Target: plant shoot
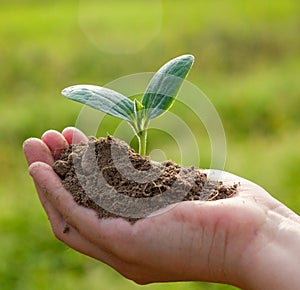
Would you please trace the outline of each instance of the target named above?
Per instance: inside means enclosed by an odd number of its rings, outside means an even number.
[[[121,94],[113,90],[103,87],[92,85],[77,85],[65,88],[62,92],[62,95],[68,98],[84,104],[108,114],[122,119],[128,122],[132,128],[138,140],[139,146],[139,155],[146,155],[147,136],[147,132],[150,120],[155,118],[161,115],[168,110],[172,106],[180,88],[190,69],[194,61],[193,55],[183,55],[169,61],[158,70],[150,81],[140,101],[136,99],[132,100]]]

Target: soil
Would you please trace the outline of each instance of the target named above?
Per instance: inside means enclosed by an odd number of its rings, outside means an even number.
[[[237,184],[228,187],[221,182],[209,180],[206,174],[192,167],[183,167],[171,161],[159,162],[151,161],[149,157],[140,156],[124,142],[110,136],[101,139],[90,138],[88,143],[74,144],[65,149],[52,167],[62,180],[63,185],[72,195],[74,199],[78,204],[95,210],[100,218],[113,217],[122,217],[133,222],[169,205],[182,201],[191,201],[195,200],[210,201],[232,197],[237,192]]]

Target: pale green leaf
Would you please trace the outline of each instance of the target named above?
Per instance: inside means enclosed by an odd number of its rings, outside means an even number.
[[[135,116],[134,125],[137,131],[138,132],[142,130],[144,126],[143,121],[143,111],[144,107],[141,102],[136,99],[134,99],[134,110]]]
[[[121,94],[113,90],[107,88],[91,85],[77,85],[65,88],[61,94],[68,98],[84,104],[103,112],[108,114],[125,120],[131,122],[134,118],[134,105],[133,101]]]
[[[149,84],[143,97],[142,102],[144,109],[144,116],[145,120],[149,120],[154,118],[162,114],[169,109],[172,105],[180,88],[192,65],[194,61],[194,57],[191,55],[183,55],[173,59],[160,68],[158,72],[154,75]]]

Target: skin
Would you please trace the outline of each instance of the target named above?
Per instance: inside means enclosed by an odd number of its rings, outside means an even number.
[[[70,194],[63,188],[60,178],[56,175],[51,166],[55,157],[69,144],[87,141],[87,137],[75,128],[66,128],[62,133],[52,130],[45,132],[41,139],[31,138],[25,141],[23,147],[29,166],[29,172],[32,177],[42,205],[49,219],[54,235],[61,241],[76,250],[111,266],[124,276],[140,284],[169,281],[206,281],[230,284],[245,289],[300,289],[299,269],[300,265],[300,217],[270,195],[258,185],[230,173],[213,170],[206,170],[211,179],[217,178],[227,184],[240,183],[237,195],[229,199],[210,202],[189,201],[180,203],[174,207],[131,224],[120,218],[99,220],[94,211],[77,205]]]

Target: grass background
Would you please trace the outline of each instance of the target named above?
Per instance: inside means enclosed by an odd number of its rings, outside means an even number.
[[[193,53],[197,59],[188,79],[204,91],[216,108],[223,122],[227,139],[227,155],[226,170],[255,181],[296,212],[300,214],[300,154],[298,145],[300,141],[299,111],[300,103],[300,40],[299,36],[300,16],[300,2],[296,0],[276,1],[194,1],[190,0],[118,1],[47,0],[41,1],[2,0],[0,12],[0,112],[1,116],[0,133],[0,288],[18,290],[49,289],[181,289],[234,289],[229,286],[204,283],[176,283],[139,286],[123,278],[105,265],[76,253],[54,239],[43,211],[37,199],[21,149],[22,141],[31,136],[39,137],[47,129],[61,130],[75,124],[81,105],[68,101],[60,96],[60,90],[69,85],[80,83],[90,83],[102,85],[119,77],[139,72],[154,71],[169,59],[184,53]],[[209,166],[209,150],[204,147],[203,167]],[[160,143],[154,132],[150,147]],[[107,122],[107,131],[111,130],[111,123]]]

